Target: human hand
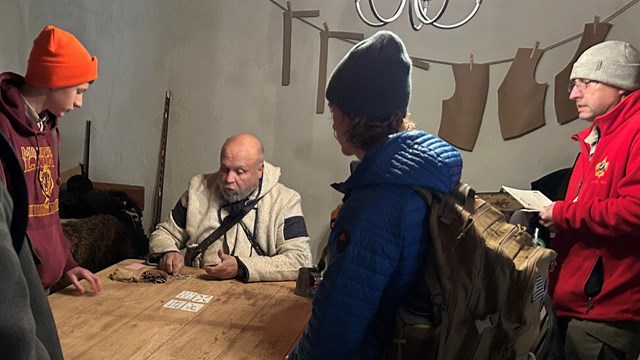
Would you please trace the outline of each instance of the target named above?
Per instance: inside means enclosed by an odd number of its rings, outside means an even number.
[[[238,265],[237,260],[234,256],[226,255],[222,250],[218,250],[218,255],[221,261],[221,263],[217,265],[206,265],[203,267],[207,274],[203,277],[211,279],[219,280],[235,278],[238,274]]]
[[[93,291],[96,295],[100,293],[102,289],[101,281],[100,281],[99,277],[94,274],[90,271],[84,268],[78,266],[69,270],[65,274],[78,291],[78,292],[82,294],[86,291],[79,281],[84,278],[90,284]]]
[[[158,266],[159,269],[164,271],[171,275],[175,276],[179,275],[181,270],[184,266],[184,258],[180,252],[172,251],[164,254],[160,260]]]
[[[554,202],[549,205],[545,206],[540,212],[539,215],[539,219],[540,217],[539,223],[548,229],[549,231],[554,233],[557,232],[557,228],[553,221],[553,208],[555,204],[555,202]]]

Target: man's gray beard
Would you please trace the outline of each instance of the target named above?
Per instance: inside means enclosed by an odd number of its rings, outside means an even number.
[[[230,203],[234,203],[243,200],[247,198],[254,192],[257,187],[257,186],[247,192],[234,194],[232,195],[227,193],[224,189],[224,185],[223,185],[219,183],[219,188],[224,198]]]
[[[222,194],[225,199],[230,203],[234,203],[244,199],[243,194],[239,194],[231,195],[228,194],[224,191],[222,191]]]

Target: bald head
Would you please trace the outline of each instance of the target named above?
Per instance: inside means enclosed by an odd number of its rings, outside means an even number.
[[[240,133],[227,138],[221,150],[221,158],[229,154],[241,154],[252,158],[260,162],[262,162],[264,158],[264,149],[259,139],[251,134],[245,133]]]
[[[243,133],[228,138],[225,142],[221,150],[220,159],[219,182],[220,189],[225,198],[230,202],[236,202],[247,198],[257,187],[259,181],[263,174],[264,162],[263,164],[264,152],[263,147],[259,139],[252,135]]]

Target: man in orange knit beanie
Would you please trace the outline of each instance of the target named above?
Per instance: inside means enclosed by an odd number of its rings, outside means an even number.
[[[25,77],[10,72],[0,73],[0,130],[9,140],[22,164],[28,190],[28,222],[27,233],[42,286],[47,290],[65,275],[81,294],[86,291],[78,281],[85,278],[95,294],[101,291],[100,279],[90,271],[79,266],[72,257],[69,240],[63,234],[59,217],[59,188],[60,180],[58,119],[74,109],[82,107],[83,95],[98,76],[98,62],[72,34],[53,26],[46,26],[33,42]],[[6,183],[7,173],[0,162],[0,179]]]

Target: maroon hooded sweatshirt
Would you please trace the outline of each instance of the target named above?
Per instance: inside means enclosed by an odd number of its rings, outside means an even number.
[[[59,198],[60,173],[58,156],[59,142],[54,140],[54,133],[59,141],[58,120],[53,114],[48,113],[48,119],[42,132],[35,122],[26,115],[24,101],[19,91],[24,81],[22,76],[8,72],[0,74],[0,130],[9,140],[15,149],[17,157],[21,160],[28,189],[29,215],[27,233],[33,247],[36,265],[41,281],[45,289],[51,287],[69,270],[78,266],[70,253],[70,241],[63,235],[59,215]],[[0,175],[3,179],[7,177],[0,163]]]

